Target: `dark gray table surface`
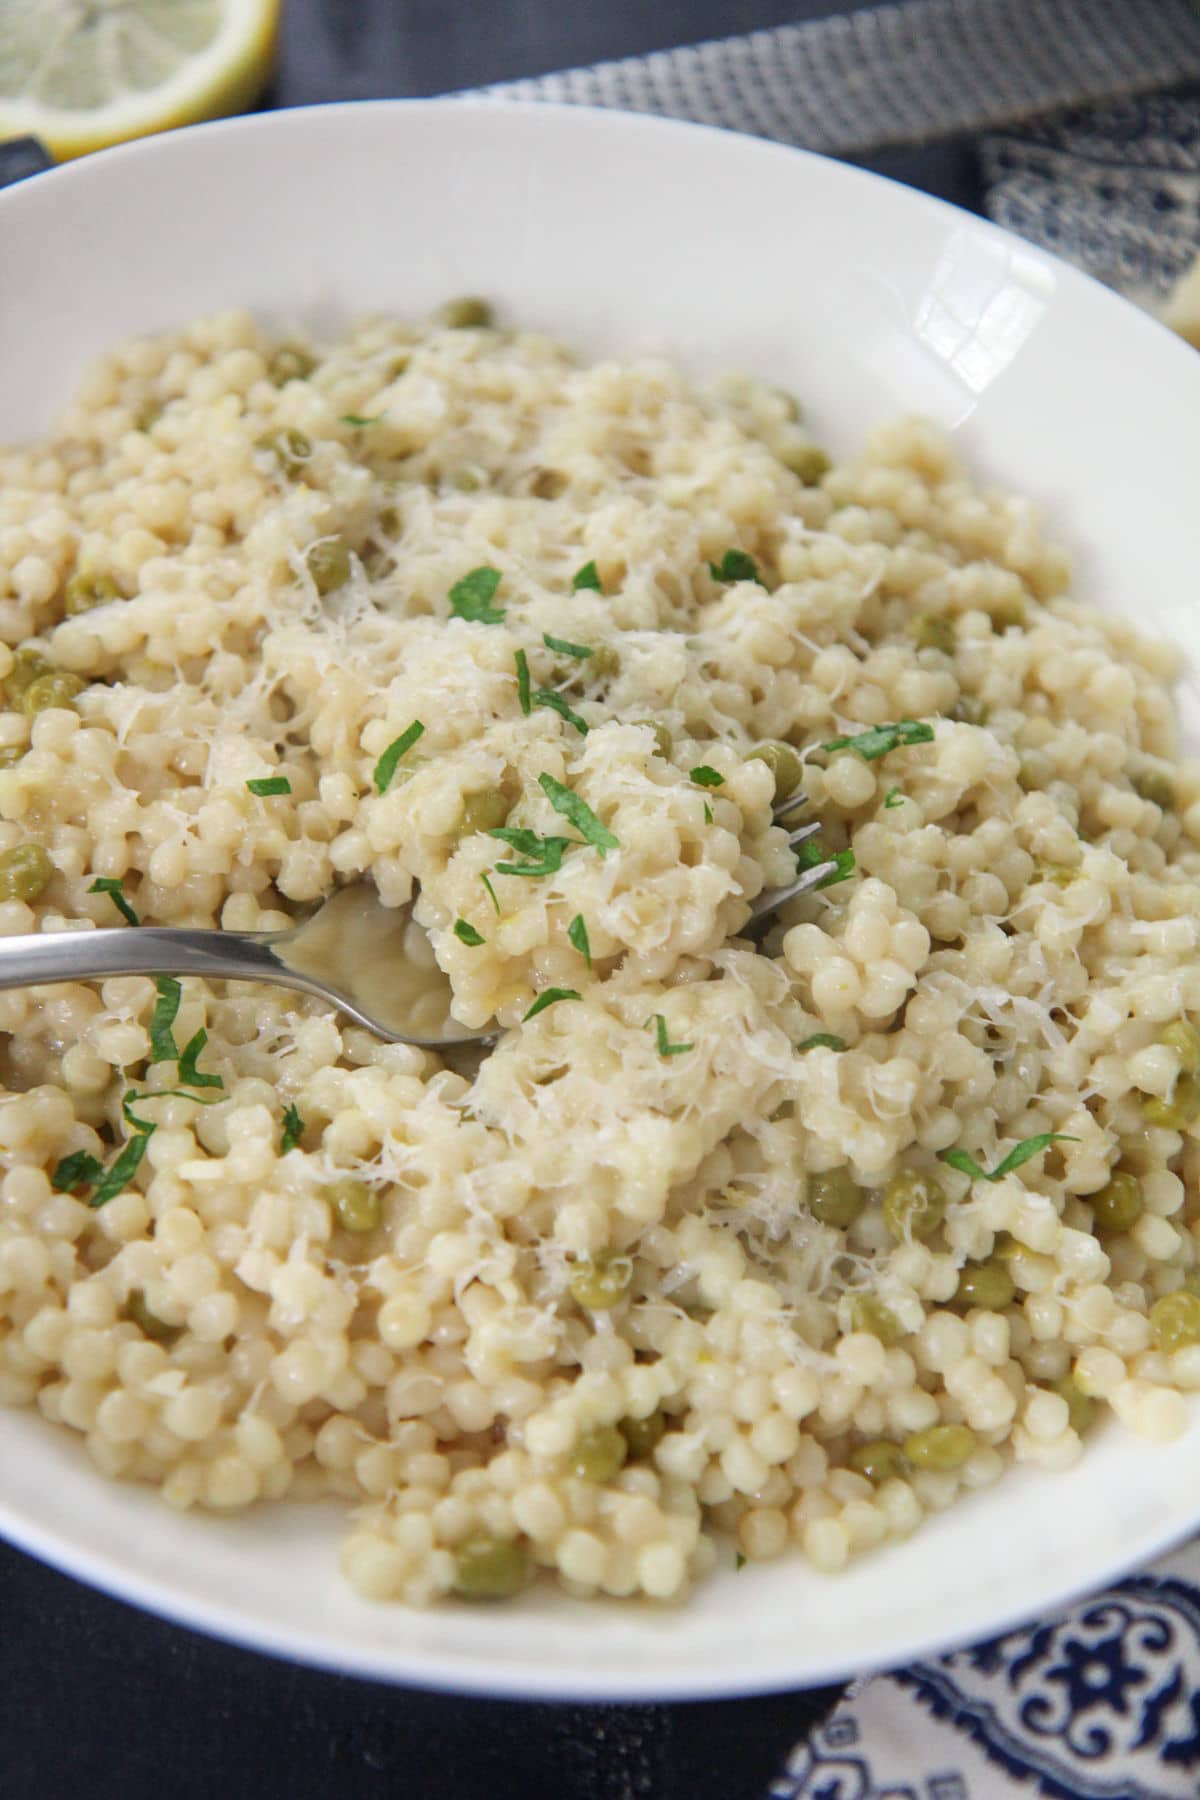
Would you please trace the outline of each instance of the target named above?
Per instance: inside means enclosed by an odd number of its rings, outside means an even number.
[[[692,1706],[554,1707],[428,1695],[318,1673],[223,1646],[113,1602],[0,1544],[0,1800],[386,1800],[523,1800],[542,1794],[581,1800],[757,1800],[793,1744],[836,1698],[834,1690]],[[281,55],[267,104],[294,105],[334,99],[433,94],[861,8],[861,0],[534,0],[287,0]],[[969,207],[979,205],[978,173],[969,144],[887,153],[867,165]]]

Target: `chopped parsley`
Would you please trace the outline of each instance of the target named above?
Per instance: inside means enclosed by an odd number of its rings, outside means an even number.
[[[492,884],[486,872],[481,872],[481,880],[487,892],[495,913],[500,917],[501,909]]]
[[[383,415],[367,416],[362,416],[354,414],[341,415],[341,422],[353,428],[364,428],[379,422]]]
[[[724,785],[724,777],[711,767],[707,765],[700,765],[690,770],[690,779],[694,784],[707,788],[714,788]]]
[[[589,938],[586,923],[582,914],[577,914],[572,920],[568,928],[567,936],[570,943],[586,960],[590,969],[592,962]]]
[[[530,860],[520,864],[505,862],[495,864],[497,873],[522,876],[539,876],[558,872],[561,867],[563,854],[576,841],[558,836],[542,837],[527,828],[498,827],[489,831],[488,835],[508,844],[513,849]]]
[[[607,849],[619,847],[619,840],[598,818],[579,795],[547,773],[539,775],[539,783],[554,809],[573,823],[584,839],[603,854]]]
[[[710,825],[713,821],[713,816],[711,807],[707,801],[704,802],[704,818],[706,823]]]
[[[294,1104],[288,1104],[283,1116],[283,1128],[280,1145],[280,1155],[286,1154],[299,1144],[306,1128],[305,1122]]]
[[[52,1173],[51,1182],[53,1189],[58,1192],[73,1193],[79,1188],[96,1182],[103,1173],[103,1165],[96,1157],[85,1151],[76,1151],[61,1160]]]
[[[726,550],[719,564],[710,562],[709,569],[714,580],[725,583],[748,581],[763,585],[754,558],[747,553],[737,549],[731,548]]]
[[[854,851],[850,848],[836,852],[829,852],[812,840],[797,847],[795,852],[798,874],[830,861],[835,864],[834,870],[814,885],[813,892],[839,883],[849,878],[855,870],[856,862]]]
[[[655,1024],[657,1047],[660,1055],[666,1057],[678,1055],[689,1051],[695,1047],[690,1043],[670,1043],[665,1016],[657,1012],[646,1023],[647,1029],[651,1024]]]
[[[290,794],[292,790],[290,781],[286,776],[248,779],[245,784],[251,794],[261,797]]]
[[[384,793],[389,785],[402,758],[423,734],[425,727],[421,721],[416,720],[386,748],[376,764],[373,775],[375,787],[380,794]]]
[[[182,992],[180,980],[167,976],[157,976],[155,983],[158,996],[150,1024],[151,1063],[178,1061],[179,1052],[174,1039],[172,1028],[180,1007]]]
[[[804,1052],[815,1047],[824,1047],[836,1052],[842,1052],[847,1048],[845,1040],[835,1034],[825,1033],[815,1033],[796,1045],[797,1052]]]
[[[941,1159],[954,1168],[975,1180],[997,1181],[1046,1149],[1050,1144],[1061,1141],[1080,1141],[1077,1137],[1066,1134],[1048,1132],[1032,1136],[1019,1142],[991,1172],[987,1171],[965,1150],[951,1149],[940,1152]]]
[[[828,752],[852,750],[868,761],[876,760],[902,745],[911,745],[934,741],[934,728],[926,722],[904,719],[899,722],[874,726],[858,734],[837,737],[824,743],[821,748]]]
[[[469,947],[477,947],[483,944],[487,940],[467,921],[458,917],[453,927],[454,935],[465,945]]]
[[[527,656],[524,649],[518,649],[515,654],[515,661],[517,676],[518,697],[521,711],[527,718],[531,712],[531,682]]]
[[[490,604],[502,580],[501,572],[488,566],[482,566],[469,572],[451,587],[449,597],[452,616],[473,622],[495,624],[502,622],[507,615],[504,609],[494,607]]]
[[[523,1017],[522,1022],[527,1022],[554,1004],[564,1001],[579,1001],[582,997],[578,991],[564,988],[551,987],[538,996]]]
[[[904,803],[906,797],[898,786],[894,786],[887,793],[884,800],[885,809],[893,809]]]
[[[121,915],[131,926],[140,926],[140,918],[124,896],[122,878],[96,878],[91,885],[87,892],[108,894]]]
[[[588,562],[577,571],[572,580],[572,591],[591,590],[602,592],[601,583],[596,564],[594,560]]]
[[[157,1127],[155,1123],[138,1117],[130,1111],[131,1100],[141,1096],[127,1096],[121,1105],[125,1118],[135,1129],[107,1171],[94,1156],[86,1152],[76,1152],[60,1161],[50,1179],[55,1191],[74,1193],[89,1185],[93,1190],[87,1204],[93,1209],[101,1207],[127,1188],[140,1165],[150,1139]]]
[[[547,648],[557,652],[579,660],[589,659],[594,653],[593,648],[556,637],[548,633],[543,633],[543,642]]]
[[[198,1059],[207,1044],[208,1036],[206,1029],[200,1028],[191,1038],[178,1058],[179,1080],[186,1085],[203,1088],[224,1088],[223,1080],[219,1075],[200,1072],[197,1067]]]
[[[740,1572],[744,1566],[746,1566],[748,1560],[745,1554],[739,1550],[735,1555],[735,1572]]]
[[[548,689],[540,689],[533,695],[533,704],[556,712],[582,735],[586,735],[589,729],[587,723],[576,713],[559,693]]]

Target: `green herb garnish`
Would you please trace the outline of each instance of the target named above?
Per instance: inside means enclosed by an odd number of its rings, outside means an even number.
[[[811,840],[799,846],[795,852],[798,874],[830,861],[836,866],[830,873],[814,885],[813,892],[846,880],[854,872],[856,861],[854,851],[849,848],[836,852],[830,852]]]
[[[506,618],[505,610],[492,607],[490,603],[502,580],[502,572],[487,566],[482,566],[469,572],[451,587],[449,597],[452,616],[473,622],[496,625]]]
[[[595,561],[589,561],[578,570],[572,580],[572,591],[593,590],[598,592],[602,591],[600,579]]]
[[[555,873],[561,868],[563,854],[575,840],[557,836],[541,837],[530,829],[502,827],[490,830],[488,835],[498,839],[531,860],[521,864],[504,862],[496,864],[496,873],[524,876],[538,876]]]
[[[482,872],[480,878],[487,892],[495,913],[500,917],[501,909],[492,884],[486,872]]]
[[[548,774],[544,773],[539,776],[539,784],[555,810],[574,824],[584,839],[603,854],[607,849],[619,847],[619,840],[599,819],[578,794]]]
[[[665,1057],[678,1055],[691,1050],[695,1046],[690,1043],[670,1043],[665,1016],[657,1012],[646,1023],[646,1029],[653,1023],[656,1028],[657,1047],[660,1054]]]
[[[288,1104],[283,1116],[283,1128],[280,1146],[280,1155],[286,1154],[300,1143],[305,1129],[305,1122],[294,1104]]]
[[[533,704],[556,712],[582,735],[586,735],[589,729],[587,723],[576,713],[559,693],[548,689],[539,689],[533,696]]]
[[[548,633],[543,633],[543,641],[546,647],[554,651],[576,659],[582,660],[590,658],[594,653],[593,648],[574,643],[568,640],[558,638]]]
[[[96,1210],[122,1192],[129,1184],[141,1163],[150,1138],[157,1128],[156,1123],[139,1118],[130,1111],[131,1100],[141,1097],[127,1095],[122,1104],[123,1114],[135,1130],[107,1171],[96,1158],[85,1152],[76,1152],[61,1161],[52,1173],[51,1182],[56,1191],[74,1193],[84,1186],[94,1186],[88,1205]]]
[[[126,899],[123,892],[123,881],[119,878],[96,878],[88,889],[89,893],[103,893],[109,896],[123,918],[132,926],[140,926],[141,921],[134,909]]]
[[[865,760],[875,760],[902,745],[911,745],[934,741],[934,728],[926,722],[905,719],[896,723],[876,725],[856,735],[836,737],[820,746],[829,753],[848,749],[857,753]]]
[[[816,1047],[825,1047],[837,1052],[842,1052],[847,1048],[845,1040],[835,1034],[825,1033],[815,1033],[796,1045],[797,1052],[803,1052]]]
[[[710,562],[709,567],[713,579],[725,583],[744,581],[751,581],[763,586],[754,557],[743,551],[731,548],[726,550],[719,564]]]
[[[224,1088],[223,1080],[219,1075],[200,1072],[197,1067],[198,1058],[208,1042],[208,1034],[204,1028],[200,1028],[187,1043],[178,1060],[179,1078],[186,1085],[203,1088]]]
[[[694,784],[707,788],[714,788],[724,785],[725,778],[709,765],[700,765],[690,770],[690,779]]]
[[[177,1061],[179,1053],[173,1036],[172,1027],[180,1007],[182,992],[181,984],[177,979],[166,976],[158,976],[155,983],[158,996],[150,1024],[151,1063]]]
[[[381,794],[385,792],[393,777],[400,760],[422,735],[425,729],[422,721],[416,720],[386,748],[375,766],[373,778],[376,789]]]
[[[562,1001],[579,1001],[582,997],[578,991],[570,989],[551,987],[538,996],[523,1017],[522,1022],[527,1022],[550,1006]]]
[[[740,1572],[744,1566],[746,1566],[748,1560],[745,1554],[738,1550],[735,1555],[735,1572]]]
[[[528,717],[531,712],[531,687],[529,667],[526,652],[522,649],[518,649],[515,654],[517,676],[518,698],[522,714]]]
[[[72,1193],[82,1186],[90,1185],[99,1179],[103,1172],[103,1163],[86,1151],[77,1151],[62,1159],[51,1174],[51,1185],[56,1192]]]
[[[477,947],[485,943],[485,938],[467,921],[459,917],[453,926],[454,935],[465,945],[469,947]]]
[[[577,914],[572,920],[568,928],[567,936],[570,943],[585,959],[590,969],[592,962],[589,938],[586,923],[582,914]]]
[[[940,1152],[940,1158],[952,1167],[974,1179],[996,1182],[1047,1148],[1050,1144],[1060,1141],[1081,1141],[1076,1137],[1066,1134],[1050,1132],[1036,1135],[1020,1141],[991,1172],[985,1171],[972,1155],[961,1149],[951,1149]]]
[[[704,802],[704,818],[706,823],[710,825],[713,821],[713,815],[711,807],[707,801]]]
[[[256,778],[247,780],[245,785],[251,794],[261,797],[290,794],[292,790],[290,781],[285,775],[266,778]]]
[[[383,415],[363,416],[352,414],[341,415],[341,422],[353,428],[364,428],[379,422]]]
[[[885,796],[884,803],[885,809],[893,809],[904,803],[906,797],[898,787],[892,787]]]

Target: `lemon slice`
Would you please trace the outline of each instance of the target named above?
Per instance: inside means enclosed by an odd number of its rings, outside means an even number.
[[[29,135],[38,137],[56,159],[64,160],[128,139],[235,112],[251,104],[269,75],[277,24],[278,0],[0,0],[0,139]]]

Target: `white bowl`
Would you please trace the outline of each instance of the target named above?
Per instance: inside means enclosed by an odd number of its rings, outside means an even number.
[[[576,109],[391,102],[294,112],[223,123],[118,149],[0,194],[0,442],[35,436],[52,422],[90,356],[123,335],[176,326],[207,310],[239,304],[320,325],[371,307],[416,315],[456,291],[486,292],[509,317],[556,333],[585,353],[661,351],[695,366],[749,368],[799,392],[820,438],[845,451],[873,422],[915,408],[952,429],[975,468],[1043,501],[1057,532],[1079,551],[1079,593],[1194,647],[1200,628],[1200,357],[1106,291],[1006,234],[913,192],[817,157],[701,128]],[[542,1587],[507,1608],[411,1612],[357,1601],[337,1575],[338,1511],[285,1505],[230,1519],[173,1514],[150,1493],[102,1481],[72,1438],[29,1414],[0,1412],[0,1529],[17,1544],[96,1585],[201,1630],[330,1668],[419,1684],[509,1695],[639,1701],[738,1694],[818,1683],[983,1637],[1061,1603],[1159,1552],[1200,1525],[1200,1429],[1158,1448],[1111,1428],[1067,1475],[1019,1471],[834,1579],[817,1576],[798,1558],[718,1577],[677,1608],[571,1601]]]

